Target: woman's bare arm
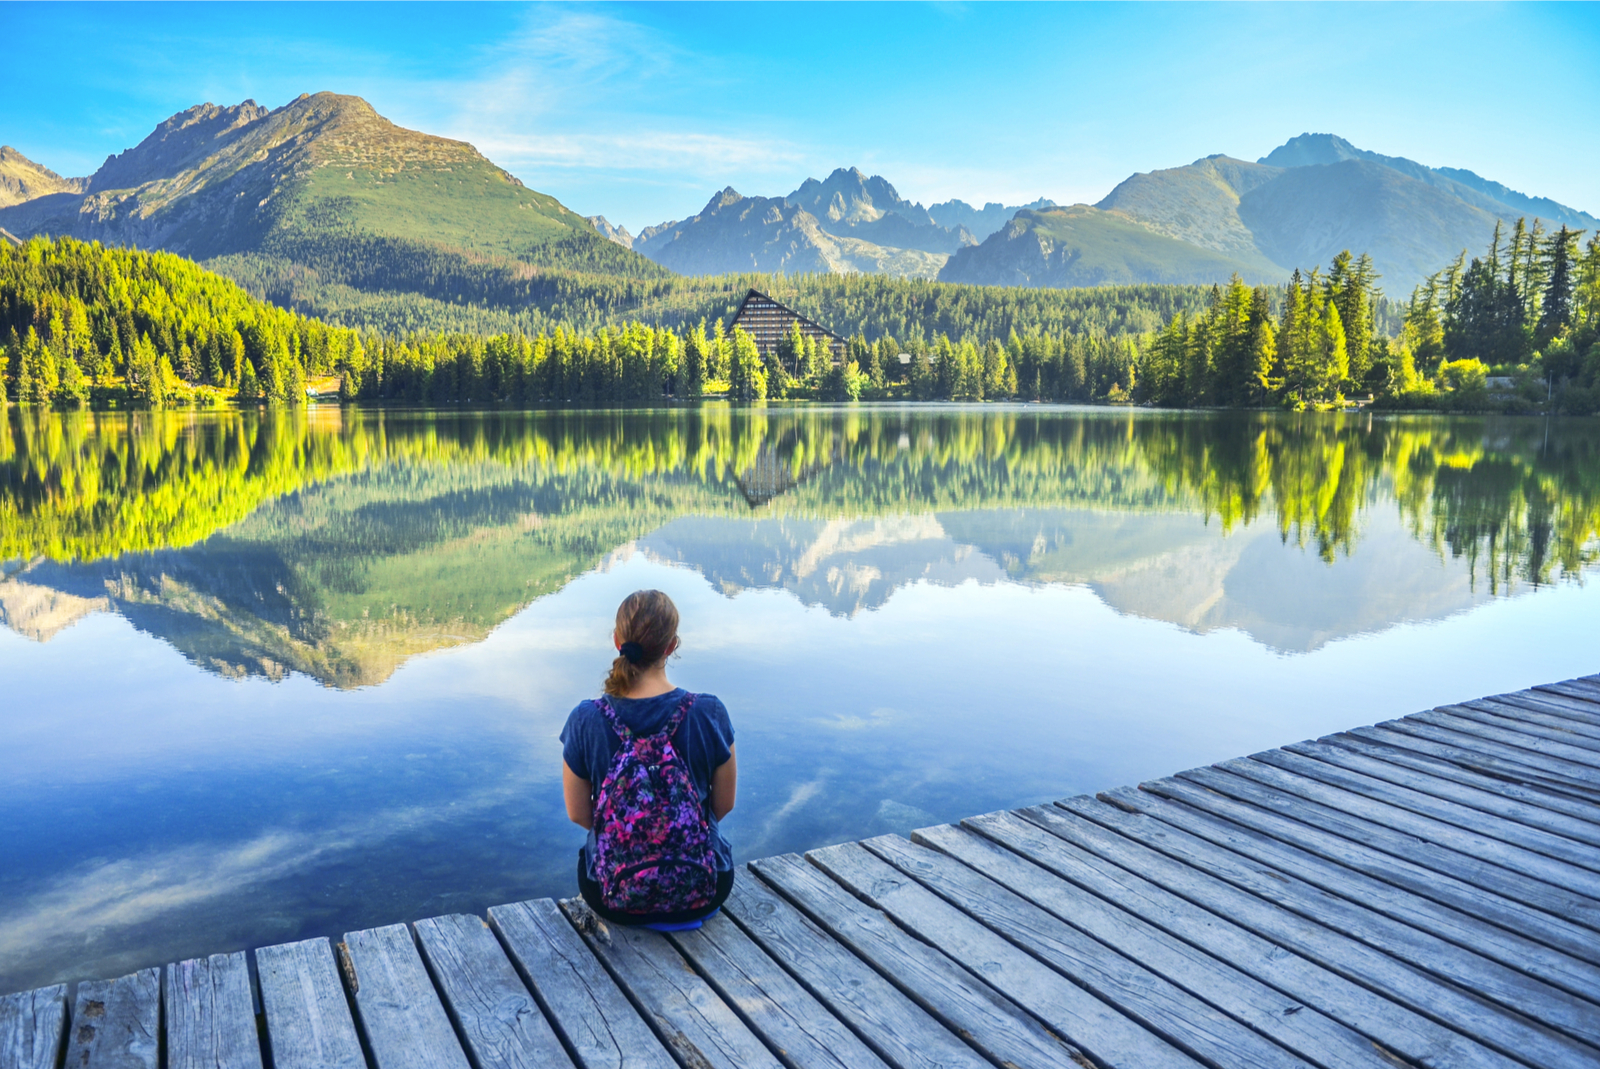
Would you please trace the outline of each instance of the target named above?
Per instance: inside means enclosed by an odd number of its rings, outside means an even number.
[[[737,780],[737,765],[734,745],[730,745],[730,758],[716,769],[713,775],[711,785],[711,807],[714,815],[719,821],[735,807]]]
[[[586,829],[592,829],[593,819],[593,806],[590,781],[579,777],[563,760],[563,786],[566,809],[570,820]]]

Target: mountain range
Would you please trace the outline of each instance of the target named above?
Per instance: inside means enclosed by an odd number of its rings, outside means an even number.
[[[636,240],[597,218],[602,233],[682,274],[714,274],[742,270],[842,272],[872,270],[980,285],[1069,287],[1137,283],[1209,283],[1236,273],[1251,283],[1281,282],[1293,269],[1325,265],[1342,249],[1370,253],[1390,292],[1402,295],[1465,249],[1475,252],[1489,242],[1495,223],[1526,217],[1593,231],[1600,223],[1594,216],[1545,198],[1527,196],[1475,174],[1361,150],[1336,135],[1307,133],[1293,138],[1256,163],[1216,154],[1179,167],[1131,175],[1096,204],[1063,206],[1044,199],[1014,208],[988,203],[981,213],[959,200],[924,208],[904,200],[887,180],[840,167],[823,182],[811,179],[785,198],[747,197],[725,188],[695,217],[650,228]]]
[[[750,271],[772,272],[885,273],[901,277],[936,278],[952,253],[974,244],[998,229],[1021,208],[1053,208],[1055,203],[1042,198],[1029,205],[1008,207],[992,202],[980,210],[956,199],[927,208],[903,199],[893,185],[880,176],[867,176],[857,168],[838,168],[822,181],[812,178],[783,198],[749,197],[729,187],[714,195],[698,215],[646,228],[636,237],[601,216],[589,217],[600,234],[681,274],[710,275]]]
[[[725,187],[697,214],[630,234],[600,216],[582,217],[553,197],[527,188],[468,144],[395,126],[358,97],[319,92],[270,111],[249,100],[234,106],[198,105],[165,120],[138,145],[112,157],[88,177],[65,178],[9,147],[0,147],[0,229],[23,237],[43,233],[175,251],[228,275],[267,299],[348,322],[420,324],[442,307],[462,325],[482,308],[518,312],[581,299],[562,278],[648,279],[747,272],[873,273],[984,285],[1067,287],[1131,283],[1214,283],[1236,273],[1252,283],[1280,282],[1294,269],[1326,264],[1342,249],[1370,253],[1390,295],[1401,295],[1463,251],[1484,248],[1497,222],[1537,216],[1548,225],[1600,230],[1595,216],[1473,174],[1363,150],[1332,134],[1301,134],[1254,162],[1218,155],[1126,178],[1095,205],[938,203],[926,208],[905,198],[885,178],[842,167],[781,197],[750,196]]]

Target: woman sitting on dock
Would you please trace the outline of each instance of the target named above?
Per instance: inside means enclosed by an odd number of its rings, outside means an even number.
[[[571,820],[590,831],[578,858],[578,880],[582,897],[600,918],[620,925],[643,925],[662,930],[696,928],[720,907],[733,885],[732,852],[717,824],[734,807],[737,775],[733,730],[725,707],[715,696],[691,694],[667,681],[665,662],[678,648],[678,610],[665,593],[646,589],[630,595],[618,608],[613,639],[617,652],[600,698],[582,702],[573,710],[562,733],[564,802]]]

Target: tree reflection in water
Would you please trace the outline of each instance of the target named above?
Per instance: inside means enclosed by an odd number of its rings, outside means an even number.
[[[340,688],[382,681],[411,654],[479,639],[503,619],[639,540],[659,556],[695,565],[723,586],[784,585],[808,598],[797,576],[825,527],[836,543],[849,525],[866,523],[890,541],[939,516],[939,537],[983,550],[985,564],[950,565],[949,577],[1047,582],[1084,577],[1060,566],[1062,511],[1200,516],[1226,537],[1271,522],[1281,538],[1331,562],[1360,552],[1368,523],[1386,509],[1418,544],[1469,567],[1474,588],[1492,595],[1578,576],[1600,550],[1600,428],[1589,421],[1262,413],[1177,413],[1013,407],[753,408],[707,407],[629,411],[439,412],[314,408],[309,411],[111,414],[10,409],[0,441],[0,610],[11,629],[43,639],[91,610],[113,608],[209,669],[231,675],[303,672]],[[809,597],[844,613],[870,607],[932,566],[890,574],[862,557]],[[745,521],[738,549],[718,550],[705,518]],[[1129,547],[1138,536],[1120,528],[1102,537]]]

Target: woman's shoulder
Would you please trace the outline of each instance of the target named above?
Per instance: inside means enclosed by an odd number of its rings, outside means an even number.
[[[693,695],[693,708],[700,710],[707,710],[716,709],[725,711],[725,706],[717,695],[705,692],[695,691],[689,691],[685,689],[684,693]]]
[[[693,692],[695,699],[692,706],[693,714],[711,721],[720,730],[726,733],[731,733],[731,721],[727,708],[718,696],[709,693]]]

